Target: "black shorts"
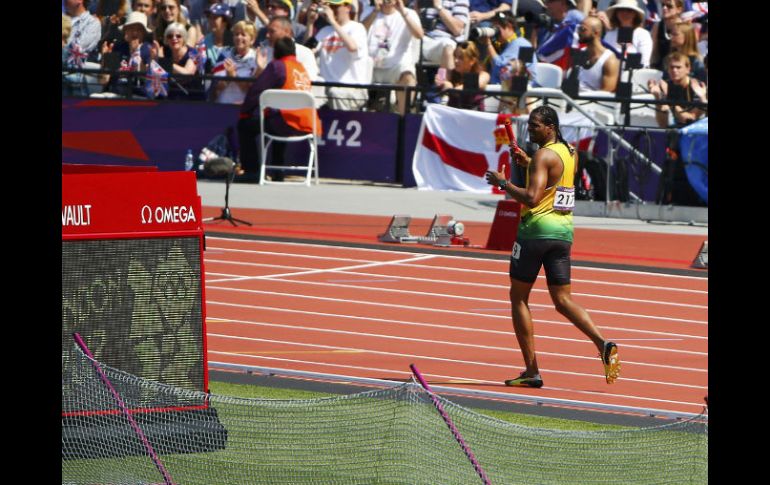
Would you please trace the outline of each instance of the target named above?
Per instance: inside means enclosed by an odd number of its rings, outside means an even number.
[[[534,283],[542,265],[544,267],[548,285],[565,285],[570,284],[570,272],[571,264],[570,259],[571,243],[562,240],[550,239],[535,239],[523,240],[515,241],[511,257],[509,273],[512,278],[527,283]]]

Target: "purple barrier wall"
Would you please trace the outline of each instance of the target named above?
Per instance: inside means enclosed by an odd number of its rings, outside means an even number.
[[[412,170],[413,158],[417,143],[420,128],[422,121],[422,114],[407,114],[404,125],[403,151],[402,156],[402,185],[405,187],[413,187],[417,185]]]
[[[625,161],[628,173],[628,189],[645,201],[651,202],[655,201],[661,175],[654,171],[647,165],[643,163],[636,157],[630,154],[628,150],[621,147],[615,153],[615,160],[621,159]],[[620,134],[643,154],[662,168],[666,156],[667,136],[665,132],[649,132],[643,129],[628,128]],[[608,150],[609,138],[605,132],[598,132],[593,153],[603,158],[608,156]],[[612,173],[615,177],[617,164],[614,164]],[[617,145],[617,141],[612,141],[613,148]]]
[[[160,102],[64,98],[62,102],[62,162],[85,164],[92,163],[136,166],[157,165],[160,171],[183,170],[186,151],[191,148],[196,156],[207,143],[229,125],[236,126],[239,106],[196,102]],[[319,175],[324,177],[383,182],[395,182],[398,139],[398,115],[390,113],[370,113],[321,110],[319,114],[325,131],[319,142]],[[297,161],[306,159],[307,149],[298,143],[286,151],[287,158]]]

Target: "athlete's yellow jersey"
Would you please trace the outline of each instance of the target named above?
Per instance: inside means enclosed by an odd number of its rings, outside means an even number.
[[[518,232],[518,237],[524,239],[557,239],[572,242],[574,229],[572,210],[574,209],[575,193],[574,185],[575,161],[568,148],[565,144],[558,142],[552,142],[541,147],[554,151],[562,161],[563,169],[561,177],[557,183],[545,189],[544,196],[538,205],[532,208],[524,206],[522,210],[522,217]],[[528,166],[526,174],[526,185],[529,186],[529,179],[530,175]]]

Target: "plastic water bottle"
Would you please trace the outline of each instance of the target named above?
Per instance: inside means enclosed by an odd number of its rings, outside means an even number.
[[[193,165],[193,153],[191,149],[188,149],[186,154],[185,161],[185,171],[189,171],[192,169]]]

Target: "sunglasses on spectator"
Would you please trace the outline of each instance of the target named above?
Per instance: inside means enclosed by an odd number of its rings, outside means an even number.
[[[674,3],[663,3],[661,4],[662,8],[673,8],[675,7]]]
[[[176,9],[176,5],[161,5],[160,8],[162,10],[171,10]]]
[[[172,39],[175,38],[182,39],[184,36],[181,34],[169,34],[165,37],[168,39]]]

